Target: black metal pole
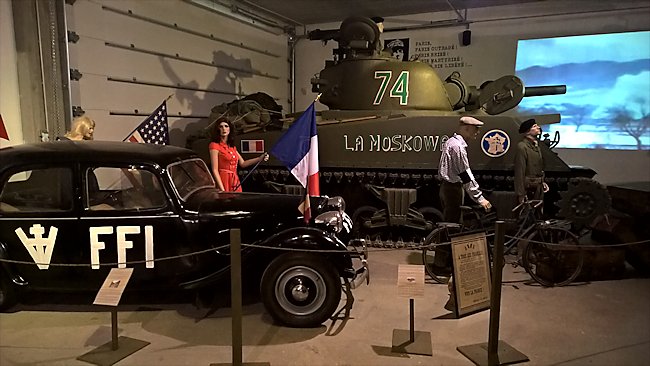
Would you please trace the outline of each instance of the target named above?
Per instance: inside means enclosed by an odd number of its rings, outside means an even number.
[[[492,286],[490,304],[489,339],[488,340],[488,366],[499,365],[498,345],[499,335],[500,310],[502,275],[504,243],[504,221],[497,221],[495,224],[495,241],[493,257]]]
[[[111,317],[112,339],[112,343],[111,347],[113,351],[114,351],[118,349],[118,325],[117,312],[117,308],[113,307],[111,311]]]
[[[410,311],[410,341],[414,343],[415,338],[414,321],[414,299],[409,299]]]
[[[247,179],[252,173],[259,165],[265,159],[261,159],[260,161],[255,164],[255,165],[248,173],[239,183],[238,185],[233,188],[233,191],[236,191],[243,183],[243,182],[247,180]]]
[[[231,262],[231,294],[232,328],[232,362],[233,366],[242,366],[242,305],[241,260],[241,236],[240,229],[230,229],[230,240],[231,246],[230,250]]]

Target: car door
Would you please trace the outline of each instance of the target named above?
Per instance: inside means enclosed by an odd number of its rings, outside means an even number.
[[[34,165],[21,167],[8,172],[0,178],[0,240],[4,243],[6,250],[5,256],[17,262],[6,264],[14,275],[19,275],[34,289],[68,289],[78,287],[83,279],[73,277],[74,247],[78,244],[77,227],[79,202],[75,199],[77,186],[74,177],[75,168],[71,165],[50,166]]]
[[[82,198],[83,208],[81,213],[79,229],[81,237],[81,255],[91,267],[80,274],[89,277],[98,289],[111,268],[134,268],[133,273],[127,289],[147,289],[173,287],[177,281],[175,275],[180,259],[164,259],[179,256],[178,243],[183,241],[186,235],[185,227],[176,213],[168,191],[160,178],[161,171],[154,166],[134,165],[114,165],[96,164],[81,167],[83,191]]]

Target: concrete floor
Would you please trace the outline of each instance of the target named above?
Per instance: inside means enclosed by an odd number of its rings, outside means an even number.
[[[322,327],[311,329],[291,329],[274,325],[259,302],[244,306],[243,331],[243,361],[248,362],[267,362],[274,365],[472,365],[471,361],[455,349],[459,346],[488,342],[489,310],[454,320],[443,307],[448,297],[446,285],[426,284],[425,299],[415,301],[415,330],[430,332],[434,356],[391,353],[392,329],[409,329],[409,300],[396,296],[397,265],[401,263],[418,263],[419,251],[379,251],[371,253],[370,259],[372,283],[356,290],[354,307],[348,320],[327,321]],[[523,269],[505,266],[499,338],[529,357],[531,365],[647,365],[650,361],[650,278],[635,278],[587,283],[558,288],[542,288],[532,282]],[[148,305],[142,306],[127,305],[119,312],[119,335],[152,343],[122,360],[116,365],[206,365],[231,362],[230,309],[222,308],[210,313],[189,304]],[[0,365],[89,365],[76,358],[111,340],[110,313],[96,311],[92,306],[38,304],[17,306],[14,312],[0,314]]]

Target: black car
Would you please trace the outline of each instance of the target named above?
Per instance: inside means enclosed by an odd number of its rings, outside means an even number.
[[[304,197],[297,195],[218,192],[211,174],[205,163],[191,150],[170,146],[115,142],[83,141],[62,141],[20,145],[0,149],[0,307],[8,308],[29,291],[98,291],[111,268],[134,268],[126,291],[169,289],[197,290],[205,288],[230,272],[230,228],[241,228],[242,265],[260,269],[260,294],[268,312],[278,321],[288,326],[305,327],[321,324],[335,312],[341,299],[342,285],[354,287],[367,278],[366,251],[361,241],[344,242],[352,224],[341,198],[311,197],[312,220],[307,224],[298,208]]]

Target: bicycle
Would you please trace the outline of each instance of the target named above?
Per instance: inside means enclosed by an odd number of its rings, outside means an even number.
[[[504,255],[514,254],[514,248],[518,249],[518,257],[516,262],[510,263],[516,266],[521,264],[533,279],[545,287],[569,285],[580,273],[584,262],[584,254],[580,247],[577,236],[570,231],[570,222],[563,220],[539,220],[535,211],[543,204],[540,200],[523,201],[511,211],[515,212],[520,211],[516,224],[515,235],[508,235],[508,239],[504,244]],[[451,237],[467,234],[478,231],[484,231],[492,238],[497,214],[484,212],[480,206],[474,207],[463,206],[462,224],[439,222],[425,240],[422,252],[422,258],[427,274],[436,282],[443,284],[447,283],[453,271],[451,257]],[[491,261],[494,248],[493,240],[488,240],[490,260]]]

